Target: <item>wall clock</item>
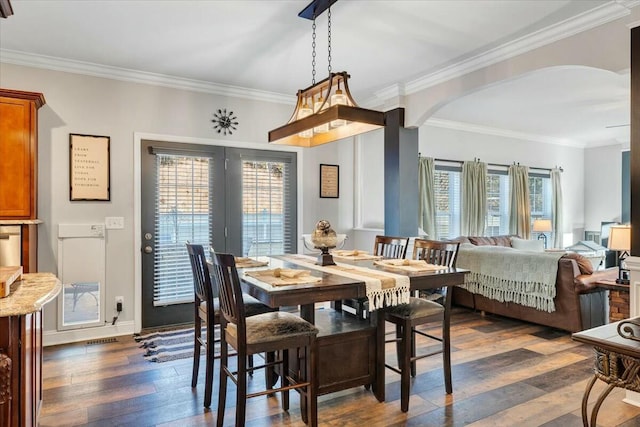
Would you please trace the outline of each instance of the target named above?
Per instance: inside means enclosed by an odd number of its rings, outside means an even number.
[[[223,133],[224,135],[231,134],[236,130],[239,123],[237,120],[237,118],[232,111],[227,112],[227,109],[219,109],[213,114],[215,118],[211,120],[214,124],[213,128],[219,133]]]

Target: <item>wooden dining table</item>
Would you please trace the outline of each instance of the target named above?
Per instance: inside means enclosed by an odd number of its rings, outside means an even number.
[[[318,394],[324,394],[361,385],[371,385],[376,398],[382,402],[385,398],[384,372],[385,368],[385,322],[383,309],[372,311],[369,319],[358,319],[353,315],[330,309],[316,309],[316,303],[324,303],[366,297],[366,287],[365,282],[337,274],[312,269],[310,274],[321,278],[319,282],[280,286],[273,286],[245,274],[246,271],[269,268],[304,269],[300,265],[291,261],[291,255],[260,257],[269,265],[258,268],[245,269],[239,268],[243,291],[271,307],[300,306],[300,317],[317,325],[321,331],[318,336],[320,376]],[[410,291],[433,289],[461,285],[468,270],[457,268],[447,268],[436,271],[407,272],[397,268],[377,265],[373,260],[353,261],[335,260],[339,264],[344,264],[408,276],[410,281]],[[449,331],[451,305],[450,291],[445,299],[444,330]]]

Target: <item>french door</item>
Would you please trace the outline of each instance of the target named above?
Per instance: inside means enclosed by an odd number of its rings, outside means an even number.
[[[154,141],[141,141],[142,177],[141,181],[142,191],[142,327],[147,328],[193,322],[193,279],[185,245],[186,241],[203,245],[206,253],[211,249],[246,256],[268,255],[294,252],[296,237],[296,154],[290,153]]]

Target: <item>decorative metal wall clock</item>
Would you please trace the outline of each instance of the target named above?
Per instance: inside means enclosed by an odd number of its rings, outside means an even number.
[[[239,123],[236,116],[234,115],[233,111],[229,111],[228,114],[226,109],[218,109],[214,114],[214,119],[211,120],[214,124],[213,128],[219,133],[223,133],[224,135],[231,134],[236,130]]]

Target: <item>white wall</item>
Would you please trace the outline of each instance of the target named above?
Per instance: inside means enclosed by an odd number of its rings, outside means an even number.
[[[600,231],[602,221],[614,221],[618,222],[621,220],[622,186],[621,173],[623,144],[591,148],[585,150],[584,172],[585,194],[585,229],[589,231]]]

